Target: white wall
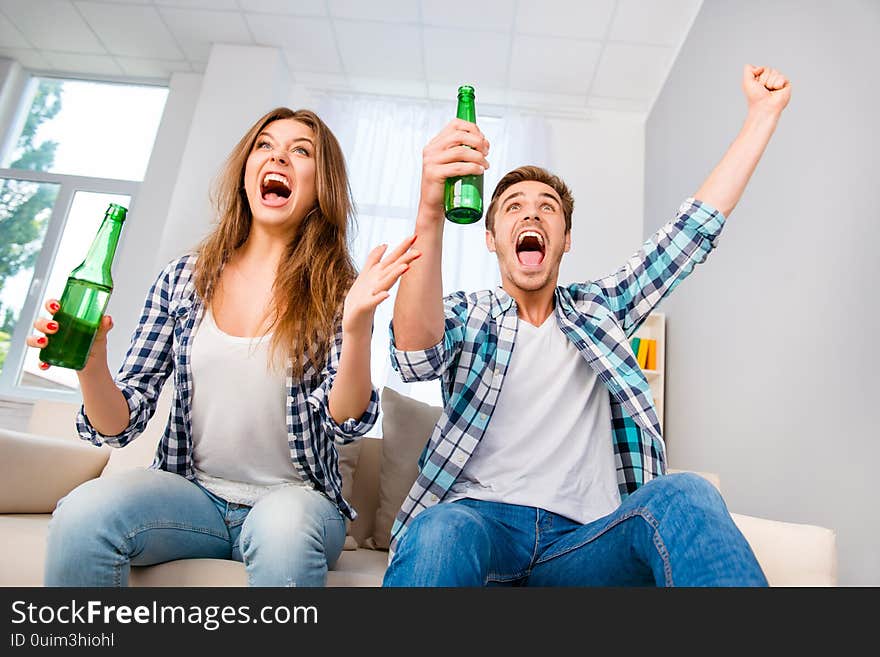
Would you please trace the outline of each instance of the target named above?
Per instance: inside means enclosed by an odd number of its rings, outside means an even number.
[[[741,203],[732,214],[716,250],[664,304],[668,317],[666,427],[670,464],[674,467],[719,472],[728,505],[735,512],[831,527],[838,533],[841,585],[880,585],[880,530],[876,495],[878,427],[874,413],[880,394],[873,336],[880,319],[876,290],[880,275],[880,222],[875,198],[880,168],[880,141],[875,127],[880,96],[880,43],[880,3],[861,0],[835,2],[776,0],[730,2],[706,0],[646,125],[646,235],[662,223],[656,213],[694,191],[733,139],[744,117],[745,104],[739,85],[744,63],[773,65],[793,79],[793,97]]]
[[[617,269],[641,245],[644,189],[644,124],[639,120],[602,115],[590,120],[550,118],[551,140],[550,156],[554,172],[565,180],[572,190],[575,202],[572,224],[572,250],[564,256],[560,271],[560,284],[600,277]]]
[[[25,89],[28,77],[18,62],[12,59],[0,58],[0,154],[5,154],[10,146],[6,141],[17,138],[18,129],[17,117],[21,103],[21,97]]]

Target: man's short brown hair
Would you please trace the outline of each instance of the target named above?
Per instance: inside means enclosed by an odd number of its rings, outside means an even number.
[[[528,181],[535,181],[546,184],[558,194],[561,201],[565,220],[565,227],[566,233],[570,232],[574,201],[570,189],[562,179],[543,168],[536,166],[528,165],[517,168],[503,176],[496,186],[486,215],[486,229],[494,233],[494,221],[501,195],[510,187],[518,183]]]

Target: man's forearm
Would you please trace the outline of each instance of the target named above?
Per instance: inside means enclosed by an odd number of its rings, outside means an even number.
[[[410,268],[400,281],[394,308],[393,321],[394,338],[397,348],[410,351],[426,349],[437,344],[444,334],[444,314],[442,292],[442,242],[444,223],[442,207],[420,207],[416,224],[416,240],[413,247],[422,253],[419,259],[410,264]]]
[[[712,206],[726,216],[730,214],[740,199],[750,178],[754,171],[777,125],[779,114],[765,111],[757,111],[749,114],[739,134],[721,160],[696,193],[695,198]]]

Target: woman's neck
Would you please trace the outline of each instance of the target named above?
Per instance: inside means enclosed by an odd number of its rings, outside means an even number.
[[[282,236],[262,230],[258,226],[253,226],[245,242],[236,251],[233,258],[238,266],[248,270],[266,272],[276,272],[281,261],[285,254],[288,247],[288,241]]]

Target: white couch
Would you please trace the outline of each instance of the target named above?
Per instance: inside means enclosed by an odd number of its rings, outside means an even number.
[[[167,416],[167,398],[164,394],[159,408],[145,434],[123,449],[99,448],[75,437],[73,428],[74,406],[57,402],[37,401],[26,433],[0,429],[0,586],[42,586],[46,531],[51,512],[58,500],[80,483],[107,473],[149,465]],[[386,481],[391,477],[401,477],[389,464],[402,453],[391,440],[365,439],[357,446],[348,493],[360,516],[351,524],[345,550],[328,577],[327,586],[380,586],[387,563],[387,551],[369,548],[384,544],[378,528],[381,524],[385,532],[393,509],[400,501],[393,498],[408,487],[409,481]],[[751,545],[772,586],[834,586],[837,582],[837,556],[835,532],[822,527],[782,522],[735,514],[733,518]],[[210,559],[187,559],[146,567],[132,567],[130,582],[131,586],[246,586],[245,568],[239,562]],[[387,391],[383,393],[383,431],[386,437],[396,435],[392,422],[411,422],[420,412],[419,403]],[[424,444],[427,434],[405,438],[415,445]],[[717,476],[701,472],[720,489]],[[417,433],[430,428],[426,415]],[[383,455],[383,442],[394,449]]]

